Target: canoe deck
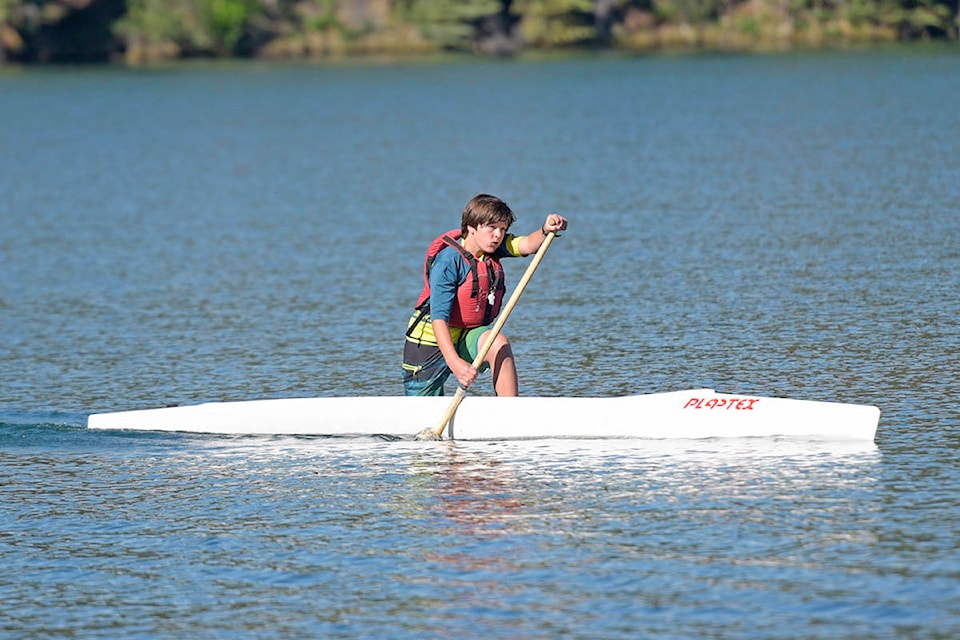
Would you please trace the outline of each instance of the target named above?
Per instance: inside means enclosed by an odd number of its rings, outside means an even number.
[[[555,438],[642,438],[646,439],[766,437],[779,436],[825,440],[874,441],[881,410],[868,405],[724,394],[707,388],[673,392],[602,398],[560,397],[533,397],[501,398],[486,396],[465,397],[444,437],[468,440]],[[202,404],[89,415],[88,428],[235,434],[280,435],[376,435],[411,439],[424,428],[435,428],[451,401],[449,397],[359,396],[254,400]]]

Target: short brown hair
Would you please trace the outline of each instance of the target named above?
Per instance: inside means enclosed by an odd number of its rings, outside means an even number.
[[[468,225],[477,228],[484,225],[505,222],[508,229],[516,220],[516,216],[508,205],[501,199],[491,195],[482,193],[476,195],[468,202],[463,211],[462,216],[461,228],[462,234],[466,237]]]

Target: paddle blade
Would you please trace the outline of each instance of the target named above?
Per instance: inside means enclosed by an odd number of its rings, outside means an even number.
[[[436,441],[442,440],[443,432],[452,421],[455,413],[459,405],[467,392],[467,388],[461,385],[459,385],[452,401],[442,419],[439,426],[435,429],[425,429],[418,433],[415,440]]]
[[[442,437],[437,431],[431,428],[425,428],[416,435],[414,439],[418,441],[441,441]]]

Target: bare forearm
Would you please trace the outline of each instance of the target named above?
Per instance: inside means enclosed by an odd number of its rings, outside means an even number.
[[[567,228],[567,220],[558,214],[551,214],[547,216],[545,221],[541,228],[523,237],[519,241],[518,246],[522,255],[529,255],[536,252],[541,246],[550,232],[558,232]]]
[[[454,367],[458,361],[462,360],[457,352],[453,343],[448,323],[446,321],[434,319],[432,322],[433,331],[437,341],[438,346],[448,367],[455,371]]]
[[[541,228],[524,236],[520,239],[518,244],[521,254],[525,256],[533,254],[538,250],[545,240],[546,235]]]
[[[458,353],[452,339],[448,323],[443,320],[432,320],[432,325],[438,346],[448,367],[456,378],[459,384],[465,388],[473,384],[479,372],[468,362],[462,359]]]

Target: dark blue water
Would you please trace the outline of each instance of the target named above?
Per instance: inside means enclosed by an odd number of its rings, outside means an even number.
[[[960,57],[948,51],[798,56],[581,60],[340,67],[261,66],[185,67],[151,71],[99,70],[5,71],[0,76],[0,598],[0,635],[12,637],[379,637],[948,638],[960,632],[958,408],[960,229],[955,107],[960,101]],[[423,248],[437,232],[456,226],[462,204],[480,190],[502,195],[519,214],[518,230],[534,230],[552,210],[569,217],[572,230],[553,246],[506,327],[519,359],[523,394],[603,396],[713,386],[717,391],[875,404],[883,410],[876,446],[824,445],[789,441],[404,443],[362,439],[260,438],[88,432],[83,425],[91,412],[246,398],[398,394],[401,331],[416,294]],[[514,284],[526,264],[507,265]],[[488,378],[473,392],[490,394]]]

